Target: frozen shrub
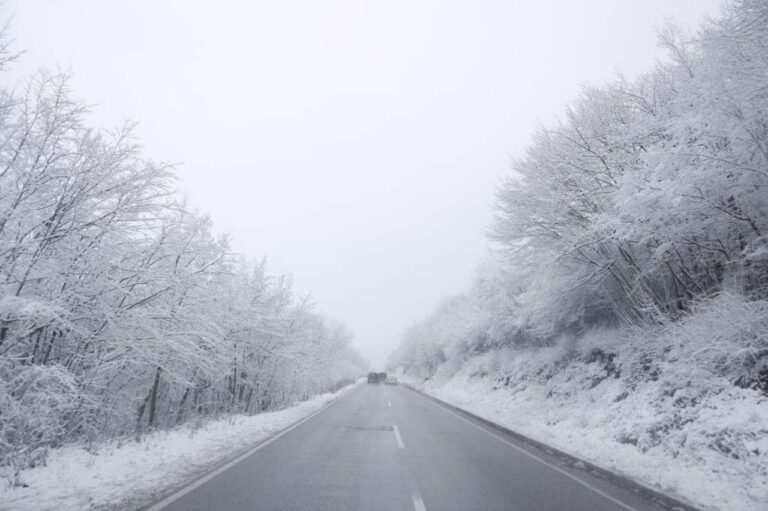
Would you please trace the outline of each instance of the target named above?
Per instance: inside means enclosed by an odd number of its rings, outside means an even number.
[[[44,463],[49,448],[57,446],[69,434],[83,426],[78,420],[78,416],[92,410],[93,402],[81,392],[78,384],[70,373],[60,366],[24,365],[0,357],[0,452],[0,465],[10,467],[12,472],[17,469]]]

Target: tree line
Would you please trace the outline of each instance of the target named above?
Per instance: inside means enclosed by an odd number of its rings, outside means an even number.
[[[667,58],[633,80],[619,77],[601,86],[586,87],[558,122],[539,129],[523,156],[517,159],[495,196],[493,222],[487,235],[497,248],[496,255],[480,267],[471,291],[446,301],[432,316],[410,329],[389,364],[426,377],[443,368],[459,367],[470,357],[490,350],[551,345],[564,335],[579,336],[592,328],[664,326],[697,313],[702,303],[727,294],[746,312],[764,310],[768,294],[768,34],[768,4],[761,0],[739,0],[727,3],[718,19],[709,20],[693,35],[671,24],[657,32]],[[764,332],[734,329],[736,352],[701,338],[713,368],[733,367],[733,380],[747,386],[760,385],[768,393],[768,342]]]
[[[175,193],[173,168],[144,158],[129,124],[116,130],[95,130],[86,125],[87,106],[73,98],[66,76],[41,71],[17,88],[0,87],[0,464],[16,470],[43,462],[49,449],[70,441],[90,442],[122,435],[140,437],[146,429],[169,428],[193,419],[225,413],[254,413],[279,408],[321,392],[333,390],[364,372],[367,365],[350,345],[350,334],[342,325],[318,315],[309,300],[294,296],[290,277],[269,275],[264,264],[233,254],[227,237],[215,234],[210,218],[194,211]],[[5,69],[18,55],[11,52],[7,28],[2,34],[0,65]]]

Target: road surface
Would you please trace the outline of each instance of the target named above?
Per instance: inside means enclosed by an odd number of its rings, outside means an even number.
[[[582,471],[565,467],[552,457],[447,408],[409,389],[400,386],[364,385],[263,446],[237,463],[185,488],[148,509],[155,511],[229,510],[236,511],[334,511],[453,511],[578,510],[591,511],[614,510],[658,510],[662,508],[627,490]]]

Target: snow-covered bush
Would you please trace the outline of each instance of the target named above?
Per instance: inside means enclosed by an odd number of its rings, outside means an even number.
[[[81,392],[81,387],[70,372],[59,365],[24,365],[17,367],[7,359],[0,359],[0,445],[0,466],[6,467],[4,473],[12,480],[20,469],[44,463],[49,448],[57,446],[72,433],[86,427],[78,418],[94,407],[94,401]]]
[[[759,300],[749,301],[738,295],[723,294],[715,298],[696,305],[691,313],[679,321],[669,324],[657,336],[657,342],[669,346],[679,345],[687,347],[689,351],[683,355],[686,360],[714,374],[725,377],[740,387],[755,389],[768,396],[768,300]]]

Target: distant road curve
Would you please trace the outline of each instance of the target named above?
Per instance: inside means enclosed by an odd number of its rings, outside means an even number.
[[[635,511],[673,509],[585,471],[571,468],[545,452],[523,444],[514,438],[402,386],[364,385],[267,442],[235,463],[229,464],[149,507],[145,511],[231,510],[236,511],[363,511],[483,511],[550,510],[596,511],[609,510]]]

